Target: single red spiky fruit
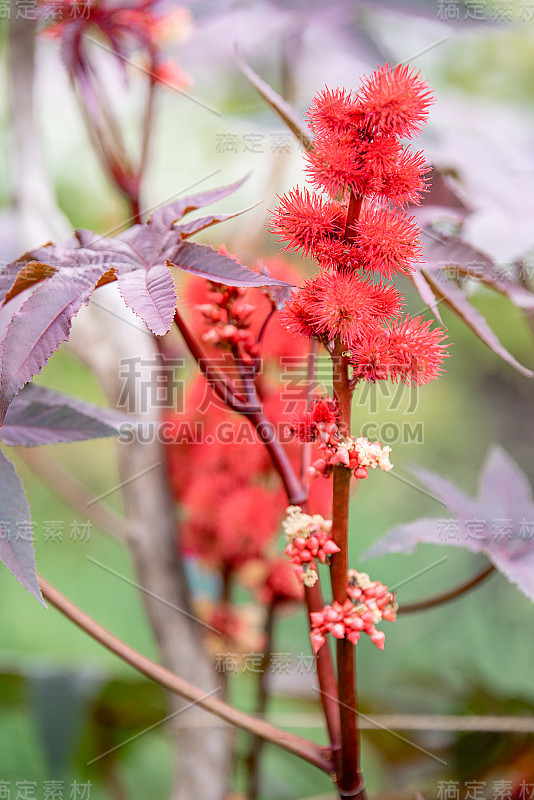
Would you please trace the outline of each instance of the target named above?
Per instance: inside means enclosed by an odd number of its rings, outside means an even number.
[[[378,195],[387,199],[400,206],[411,203],[417,205],[421,203],[421,195],[429,189],[426,177],[430,170],[424,159],[424,155],[421,151],[415,152],[404,148],[394,166],[384,174],[382,188]]]
[[[388,328],[389,347],[391,362],[391,373],[393,378],[399,378],[404,384],[421,385],[439,377],[443,371],[442,364],[447,355],[444,340],[446,336],[445,331],[438,327],[431,329],[431,321],[425,320],[422,316],[416,317],[407,317],[394,322]]]
[[[428,110],[434,99],[427,83],[421,79],[420,74],[410,70],[408,66],[399,65],[393,69],[390,64],[386,64],[368,77],[363,79],[359,94],[360,108],[365,117],[368,130],[372,133],[391,134],[401,137],[411,137],[420,131],[428,116]]]
[[[350,362],[353,368],[353,374],[356,379],[372,382],[380,380],[387,380],[390,376],[390,372],[392,365],[388,333],[382,328],[377,326],[366,329],[357,340],[351,346]]]
[[[418,236],[420,231],[413,218],[398,210],[369,206],[364,206],[354,230],[354,234],[361,266],[371,272],[378,273],[389,280],[398,272],[411,273],[412,265],[420,258],[421,248]]]
[[[325,86],[313,99],[306,117],[313,131],[319,135],[331,133],[338,135],[345,132],[353,127],[362,125],[363,113],[355,97],[344,89],[337,88],[332,90]]]
[[[344,343],[348,344],[357,339],[360,333],[367,326],[393,318],[399,314],[403,302],[401,296],[393,286],[373,283],[369,280],[365,280],[355,273],[346,271],[331,273],[323,271],[306,283],[287,303],[282,313],[283,321],[290,330],[325,341],[332,340],[339,336]]]
[[[339,412],[335,400],[327,397],[319,398],[313,401],[311,411],[312,418],[316,424],[323,423],[326,425],[330,425],[333,423],[337,423],[339,419]]]
[[[306,256],[316,251],[321,245],[328,246],[333,239],[343,236],[346,210],[341,203],[333,202],[327,203],[316,195],[312,194],[306,189],[301,190],[297,187],[280,198],[280,202],[272,217],[270,229],[284,241],[288,242],[287,250],[297,250],[301,249]]]
[[[291,435],[300,442],[304,443],[316,441],[316,423],[311,412],[308,410],[294,415],[293,419],[289,427],[289,431]]]

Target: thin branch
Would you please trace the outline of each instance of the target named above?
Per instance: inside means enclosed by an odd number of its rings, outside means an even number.
[[[398,612],[403,614],[417,612],[438,606],[455,599],[461,596],[479,584],[496,571],[493,564],[489,564],[469,580],[453,588],[442,593],[414,603],[401,605]]]
[[[38,576],[39,585],[45,599],[59,611],[98,642],[142,674],[174,693],[196,704],[234,726],[250,732],[296,755],[330,775],[334,772],[330,749],[321,747],[310,741],[281,730],[270,724],[235,708],[212,696],[206,696],[204,691],[176,675],[172,672],[143,655],[110,632],[63,595],[51,584],[42,577]]]
[[[270,321],[273,317],[276,311],[274,305],[269,312],[266,318],[263,323],[258,335],[257,340],[257,346],[261,345],[264,336]],[[258,354],[255,358],[253,367],[252,372],[252,377],[256,377],[258,375],[262,362],[261,355]]]
[[[255,364],[251,365],[245,364],[241,354],[240,348],[238,344],[234,344],[232,347],[232,354],[240,376],[243,390],[249,406],[253,406],[257,397],[255,389],[254,380],[256,373]]]
[[[235,394],[234,390],[230,385],[209,362],[196,340],[191,333],[187,324],[179,312],[176,311],[174,319],[175,323],[183,338],[185,343],[200,369],[216,393],[231,409],[244,414],[248,410],[249,405],[244,398]]]
[[[254,426],[270,454],[274,465],[281,477],[290,503],[298,505],[306,501],[308,494],[298,478],[284,448],[278,438],[274,426],[265,416],[261,409],[261,405],[254,386],[248,387],[249,394],[248,401],[236,394],[234,389],[230,387],[228,383],[209,363],[178,310],[175,315],[175,322],[190,352],[208,381],[219,397],[232,409],[244,415]]]
[[[262,341],[270,321],[273,317],[276,311],[277,310],[273,307],[268,314],[262,325],[257,338],[257,342],[260,344]]]
[[[274,465],[282,480],[290,505],[301,505],[308,500],[308,491],[301,483],[285,450],[277,436],[275,427],[267,418],[263,412],[257,407],[245,415],[254,426],[270,455]]]

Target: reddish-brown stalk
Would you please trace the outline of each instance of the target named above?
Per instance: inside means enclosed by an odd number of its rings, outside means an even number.
[[[340,797],[347,796],[365,800],[365,782],[360,769],[360,747],[357,720],[356,668],[354,645],[346,638],[337,640],[338,693],[341,736],[341,748],[338,781]],[[332,537],[341,550],[331,557],[331,581],[334,600],[343,605],[347,598],[348,554],[348,533],[351,471],[344,466],[338,465],[333,468],[333,492]],[[342,435],[350,435],[352,390],[349,377],[348,362],[343,354],[345,347],[339,339],[333,347],[333,389],[339,412],[339,425]],[[345,231],[345,241],[349,242],[361,209],[362,199],[351,193]]]

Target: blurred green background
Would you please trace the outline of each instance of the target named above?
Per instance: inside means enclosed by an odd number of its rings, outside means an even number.
[[[0,616],[0,782],[37,781],[39,793],[47,780],[65,781],[65,797],[73,781],[92,782],[91,797],[165,798],[170,788],[172,747],[163,725],[119,748],[115,756],[87,766],[95,755],[132,737],[165,716],[165,695],[53,611],[43,609],[2,569]],[[225,184],[251,171],[249,184],[220,206],[227,210],[263,201],[248,217],[216,228],[204,239],[250,259],[276,254],[278,245],[263,225],[277,197],[303,175],[296,143],[283,155],[271,152],[271,143],[283,130],[231,62],[228,19],[209,21],[209,4],[192,6],[193,30],[189,41],[175,54],[196,82],[190,93],[217,110],[217,115],[173,92],[160,91],[150,174],[144,191],[148,208],[199,181],[199,189]],[[495,576],[460,601],[388,624],[385,653],[363,640],[357,650],[361,708],[364,713],[531,714],[534,707],[532,604],[501,576]],[[422,389],[414,416],[405,414],[406,402],[394,413],[377,393],[377,412],[355,399],[354,420],[422,424],[423,442],[392,441],[394,473],[374,475],[360,487],[351,512],[351,563],[394,524],[425,515],[442,516],[441,506],[394,476],[409,476],[410,462],[437,469],[474,494],[478,472],[490,445],[499,441],[533,480],[532,383],[496,357],[451,313],[443,311],[453,345],[444,378]],[[518,19],[518,3],[512,24],[494,24],[487,5],[487,24],[468,28],[439,20],[439,4],[421,3],[425,15],[407,18],[376,7],[372,13],[354,5],[354,19],[364,21],[373,41],[397,61],[445,39],[413,62],[431,82],[440,107],[422,145],[438,156],[448,130],[463,127],[462,109],[480,106],[489,117],[517,119],[517,139],[501,145],[510,149],[532,140],[534,23]],[[81,520],[15,456],[33,510],[38,570],[101,623],[147,655],[157,658],[156,647],[137,590],[99,569],[88,556],[133,579],[130,557],[123,547],[93,526],[88,541],[74,541],[70,532]],[[73,225],[105,232],[124,220],[126,208],[109,187],[91,151],[53,42],[39,43],[38,104],[46,157],[61,207]],[[520,735],[406,734],[408,741],[446,756],[447,766],[387,732],[364,733],[364,763],[370,792],[416,788],[436,798],[439,780],[466,780],[512,762],[528,744]],[[386,584],[395,585],[422,571],[398,591],[401,604],[449,587],[477,571],[483,559],[453,548],[423,546],[412,556],[393,555],[361,566]],[[337,74],[337,85],[357,86],[359,74],[347,72],[350,44],[340,35],[340,52],[330,58],[335,28],[327,29],[321,52],[320,20],[312,20],[300,43],[304,56],[295,64],[294,101],[303,110],[312,93]],[[330,781],[310,767],[267,745],[261,795],[264,800],[289,800],[328,793]],[[97,495],[118,482],[113,443],[109,440],[51,447],[50,452]],[[471,300],[522,364],[534,364],[532,335],[522,313],[491,291],[477,289]],[[271,43],[247,53],[256,68],[280,89],[284,25],[275,26],[268,14],[284,15],[286,8],[244,3],[239,34],[246,37],[255,20],[270,19]],[[295,714],[296,732],[325,742],[310,681],[294,675],[285,695],[282,684],[268,711]],[[102,404],[105,400],[95,378],[62,347],[36,381]],[[283,617],[276,628],[275,651],[297,655],[309,651],[303,612]],[[250,675],[231,678],[231,697],[242,708],[253,708],[254,686]],[[2,113],[2,186],[9,186],[9,112],[5,104]],[[204,33],[220,25],[221,51],[207,54]],[[63,541],[45,540],[45,521],[63,522]],[[244,152],[244,144],[250,133],[262,136],[263,152]],[[135,88],[123,111],[135,131]],[[411,311],[420,311],[421,301],[405,283]],[[237,137],[237,152],[220,150],[229,136]],[[119,492],[105,499],[120,512]],[[238,769],[236,788],[242,788],[242,775]]]

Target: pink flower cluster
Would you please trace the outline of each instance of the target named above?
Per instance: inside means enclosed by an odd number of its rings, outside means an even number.
[[[380,649],[384,650],[385,634],[374,627],[383,619],[395,622],[398,606],[393,593],[389,592],[387,587],[376,581],[371,581],[368,575],[354,570],[350,570],[347,591],[349,598],[342,604],[336,601],[331,605],[327,605],[319,612],[311,612],[310,616],[312,628],[310,635],[313,649],[316,654],[326,641],[325,637],[328,632],[336,639],[347,638],[352,644],[357,644],[362,632],[368,634],[372,642]]]
[[[331,537],[332,522],[317,514],[312,516],[303,513],[299,506],[289,506],[286,511],[286,517],[282,524],[288,544],[284,552],[288,555],[298,578],[305,586],[311,587],[318,581],[318,575],[315,560],[317,557],[321,563],[326,563],[330,555],[341,551]]]
[[[201,337],[206,341],[218,347],[227,348],[237,348],[242,358],[247,361],[256,356],[258,351],[256,340],[250,330],[251,316],[256,307],[251,304],[244,302],[243,297],[248,289],[240,287],[227,287],[212,283],[209,295],[209,303],[197,305],[196,310],[201,312],[209,328]]]
[[[329,398],[320,398],[314,400],[306,411],[295,416],[289,431],[294,438],[301,442],[310,442],[319,441],[319,448],[322,452],[321,457],[307,470],[310,481],[320,475],[327,477],[331,474],[332,467],[339,464],[351,469],[357,478],[367,478],[368,469],[378,468],[386,472],[393,468],[389,460],[390,447],[384,447],[378,442],[371,442],[365,437],[342,436],[337,425],[339,417],[335,401]]]
[[[390,447],[384,447],[378,442],[370,442],[366,437],[341,437],[336,429],[330,436],[327,442],[321,442],[319,448],[322,452],[322,457],[315,461],[308,469],[308,475],[310,480],[321,475],[327,477],[331,474],[332,467],[339,464],[351,469],[355,477],[360,479],[367,478],[369,468],[374,469],[378,468],[384,471],[389,471],[394,467],[389,460]]]

